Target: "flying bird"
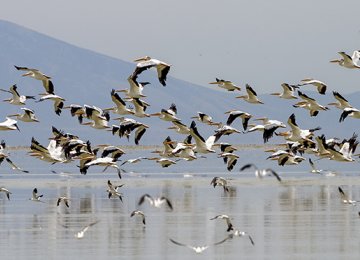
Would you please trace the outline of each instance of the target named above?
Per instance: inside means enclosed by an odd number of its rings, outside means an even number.
[[[247,95],[238,96],[235,98],[240,98],[245,100],[247,102],[253,104],[265,104],[260,100],[258,99],[257,94],[250,85],[246,84],[246,89]]]
[[[62,111],[63,106],[64,108],[64,103],[65,99],[57,95],[53,94],[48,94],[43,96],[37,101],[34,102],[41,102],[47,100],[51,100],[55,103],[53,105],[55,113],[56,113],[59,117]]]
[[[345,193],[339,185],[338,190],[340,194],[341,199],[344,204],[356,205],[356,204],[358,201],[353,200],[346,194]]]
[[[193,246],[181,243],[174,240],[170,238],[169,239],[171,242],[177,245],[186,247],[194,251],[198,254],[202,253],[203,252],[211,246],[219,245],[223,243],[229,239],[229,237],[226,237],[226,238],[218,242],[214,243],[210,245],[197,246]]]
[[[4,187],[0,187],[0,192],[4,192],[6,195],[8,199],[9,201],[10,199],[10,194],[12,194],[9,190]]]
[[[319,80],[311,78],[306,78],[300,81],[302,82],[296,86],[312,85],[316,87],[318,92],[323,95],[325,95],[327,87],[327,85],[323,82]]]
[[[344,52],[338,52],[342,57],[342,59],[334,60],[329,61],[332,63],[338,63],[340,66],[351,69],[360,69],[360,67],[357,63],[359,59],[359,57],[360,51],[354,51],[354,52],[351,58],[348,54],[347,54]]]
[[[237,86],[232,82],[230,81],[217,78],[215,82],[211,82],[208,84],[214,84],[218,85],[218,87],[226,90],[231,92],[236,90],[239,91],[241,90],[241,87]]]
[[[227,230],[225,231],[229,232],[234,229],[233,226],[233,225],[230,220],[230,217],[228,215],[222,214],[220,215],[218,215],[212,218],[210,218],[210,220],[221,219],[225,220],[225,221],[227,225]]]
[[[66,206],[68,209],[69,207],[69,200],[70,200],[69,198],[65,196],[62,196],[58,198],[57,201],[57,206],[59,206],[62,201]]]
[[[2,101],[4,101],[14,105],[25,105],[25,101],[28,99],[35,99],[35,97],[34,96],[30,96],[20,95],[18,91],[17,92],[17,87],[18,86],[14,85],[12,86],[11,86],[9,91],[4,89],[0,89],[1,91],[10,93],[12,94],[12,98],[6,99]]]
[[[280,183],[281,181],[281,179],[279,175],[273,170],[269,168],[265,169],[260,169],[254,164],[250,164],[252,163],[244,165],[241,169],[240,167],[240,171],[244,171],[244,170],[252,167],[255,168],[255,176],[258,178],[262,178],[268,175],[273,175]]]
[[[224,192],[229,192],[229,188],[227,184],[227,180],[225,178],[219,177],[214,177],[211,182],[210,184],[213,185],[214,189],[217,186],[222,186],[224,190]]]
[[[299,87],[298,86],[290,85],[286,83],[282,83],[281,85],[283,89],[283,92],[279,93],[271,93],[270,95],[278,96],[279,98],[288,99],[297,99],[297,98],[294,94],[295,89]]]
[[[29,200],[37,202],[40,202],[45,203],[44,201],[40,200],[41,197],[42,199],[43,195],[44,194],[38,195],[38,191],[37,188],[34,188],[32,194],[32,196]]]
[[[146,56],[144,57],[133,60],[136,62],[138,62],[136,66],[135,70],[132,75],[132,78],[135,78],[145,70],[154,67],[157,69],[158,78],[160,83],[164,86],[166,86],[166,83],[167,75],[170,70],[171,65],[159,60],[151,58],[152,57]]]
[[[229,233],[229,238],[238,237],[248,236],[249,239],[251,244],[254,246],[255,244],[253,239],[247,232],[241,231],[237,229],[235,229],[230,235]]]
[[[145,217],[145,213],[144,215],[143,211],[138,210],[134,210],[133,213],[132,211],[130,217],[132,217],[136,215],[141,216],[143,225],[146,225]]]
[[[44,74],[40,71],[38,69],[23,67],[15,66],[14,64],[14,66],[17,70],[26,71],[28,72],[22,75],[23,76],[28,76],[34,78],[34,79],[42,81],[43,85],[44,89],[45,87],[46,94],[54,94],[54,86],[51,80],[51,77]]]
[[[138,204],[139,206],[143,204],[146,200],[151,206],[158,208],[159,208],[164,204],[165,204],[170,208],[168,209],[173,210],[173,208],[172,204],[169,199],[164,196],[158,197],[159,198],[154,198],[148,194],[145,194],[141,196],[138,202]]]
[[[124,184],[118,185],[113,185],[109,179],[107,183],[108,187],[107,191],[108,193],[108,198],[110,199],[112,197],[117,197],[122,201],[123,201],[122,198],[122,194],[117,190],[120,188],[123,186],[124,186]]]
[[[32,110],[28,108],[21,108],[21,111],[22,109],[24,113],[22,114],[16,114],[8,115],[8,117],[15,117],[19,120],[25,122],[39,122],[39,121],[35,115],[35,112]]]
[[[91,223],[85,227],[80,231],[75,234],[75,236],[76,238],[81,239],[83,238],[85,234],[91,226],[93,226],[99,222],[99,220],[96,221]]]

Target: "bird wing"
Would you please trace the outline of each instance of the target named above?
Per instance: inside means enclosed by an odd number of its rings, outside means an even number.
[[[148,194],[145,194],[141,196],[139,200],[138,205],[140,205],[144,203],[145,199],[147,199],[151,201],[154,199]]]
[[[275,178],[276,176],[276,178],[280,183],[281,181],[281,179],[279,175],[273,170],[269,168],[267,169],[266,170],[266,171],[271,173]]]
[[[257,169],[256,165],[249,163],[251,164],[247,164],[241,167],[240,170],[241,171],[242,171],[249,168],[254,167],[256,169]]]

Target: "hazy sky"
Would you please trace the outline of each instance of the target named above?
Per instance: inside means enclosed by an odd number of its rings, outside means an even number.
[[[265,93],[279,89],[282,82],[295,83],[306,77],[314,77],[326,82],[330,88],[346,93],[359,90],[360,71],[345,69],[334,64],[329,64],[329,60],[338,58],[338,50],[350,53],[356,49],[360,49],[360,0],[338,1],[320,1],[306,0],[300,1],[278,0],[270,1],[248,0],[197,0],[193,1],[151,0],[124,1],[114,0],[99,1],[87,0],[51,0],[31,0],[4,1],[1,7],[1,19],[13,22],[72,44],[125,60],[130,61],[140,56],[148,55],[165,61],[173,65],[170,75],[187,81],[204,85],[218,77],[230,80],[242,86],[249,82],[259,93]]]

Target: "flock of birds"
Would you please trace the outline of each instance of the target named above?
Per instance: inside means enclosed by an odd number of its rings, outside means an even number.
[[[119,166],[120,157],[126,153],[121,147],[113,145],[98,145],[93,147],[89,140],[84,141],[74,134],[64,132],[53,127],[50,142],[45,146],[32,137],[29,155],[52,164],[77,161],[80,173],[85,175],[90,167],[97,166],[116,169],[118,175],[121,180],[124,165],[138,163],[144,160],[152,160],[164,167],[168,167],[180,161],[191,161],[204,158],[206,154],[219,152],[218,157],[223,159],[228,171],[233,171],[239,157],[236,153],[237,149],[233,144],[218,141],[224,136],[243,133],[261,132],[264,144],[275,135],[284,138],[284,149],[272,150],[267,159],[274,160],[280,165],[296,165],[306,160],[304,153],[319,159],[327,159],[342,162],[354,162],[355,152],[359,142],[355,133],[349,137],[326,139],[324,134],[315,135],[322,128],[303,129],[297,124],[295,114],[291,114],[286,123],[274,119],[264,118],[257,118],[253,115],[244,111],[236,110],[225,111],[226,124],[215,122],[211,116],[202,112],[197,113],[190,125],[186,125],[178,116],[176,103],[156,113],[147,114],[148,103],[144,99],[144,88],[150,82],[142,82],[138,79],[145,70],[156,67],[159,83],[166,87],[166,81],[171,65],[165,62],[146,56],[135,60],[136,64],[135,70],[128,78],[129,88],[124,90],[111,90],[110,94],[114,107],[102,109],[92,105],[65,104],[65,99],[55,94],[55,89],[50,77],[35,68],[15,66],[16,70],[26,73],[22,75],[41,81],[45,91],[35,102],[53,101],[54,112],[60,116],[63,109],[69,109],[72,117],[76,117],[79,123],[129,139],[134,134],[134,143],[138,145],[149,126],[137,120],[143,118],[155,116],[170,123],[168,128],[185,137],[183,141],[174,141],[168,136],[163,140],[163,149],[154,151],[159,156],[153,157],[141,157],[125,160]],[[315,98],[309,96],[299,89],[309,84],[315,87],[320,95],[326,95],[327,84],[317,79],[307,78],[296,84],[281,83],[282,92],[270,94],[283,99],[300,99],[293,107],[306,109],[313,118],[320,112],[328,110],[330,105],[342,110],[338,121],[343,122],[348,116],[360,120],[360,111],[354,107],[337,91],[331,92],[336,101],[325,106],[320,104]],[[8,115],[5,121],[0,124],[0,130],[19,130],[17,120],[28,123],[39,122],[33,109],[22,107],[22,113]],[[211,219],[221,219],[226,220],[228,236],[212,245],[219,245],[236,236],[247,236],[253,246],[255,244],[253,239],[248,233],[234,228],[228,215],[218,215]],[[37,97],[33,96],[20,95],[18,87],[14,85],[9,88],[0,90],[13,96],[4,100],[12,105],[25,106],[27,101]],[[360,51],[354,51],[352,57],[340,51],[341,59],[330,61],[349,69],[360,69],[359,65]],[[138,201],[138,206],[146,202],[157,208],[166,205],[169,210],[174,210],[170,199],[163,196],[155,198],[145,193]],[[262,178],[268,175],[274,176],[280,184],[282,180],[278,173],[271,169],[260,169],[254,164],[250,163],[240,167],[240,172],[254,168],[255,177]],[[235,97],[255,105],[263,104],[252,87],[246,83],[245,94]],[[242,88],[227,80],[216,78],[216,82],[209,82],[229,92],[240,92]],[[107,186],[108,199],[118,198],[122,201],[123,194],[119,190],[124,185],[115,185],[108,179]],[[6,151],[5,141],[0,143],[0,163],[5,159],[14,170],[27,172],[13,163]],[[223,177],[214,177],[210,184],[214,187],[221,186],[225,193],[229,192],[228,180]],[[197,122],[214,128],[214,133],[205,139],[198,131]],[[210,246],[192,246],[178,242],[171,237],[170,241],[176,245],[187,247],[200,254]],[[41,202],[43,195],[38,195],[38,189],[34,187],[30,201]],[[62,203],[69,208],[70,197],[62,196],[57,199],[57,207]],[[140,216],[145,227],[145,212],[135,209],[129,216]],[[344,203],[351,204],[356,203],[347,197],[340,186],[339,191]],[[82,239],[86,231],[98,221],[91,223],[74,236]],[[308,160],[312,168],[311,172],[320,174],[325,171],[316,169],[313,161],[310,157]],[[11,192],[6,187],[1,187],[0,192],[4,192],[9,200]],[[242,130],[232,127],[233,122],[241,120]],[[110,126],[110,119],[115,115],[113,119],[118,123]],[[290,130],[281,132],[285,127]],[[123,93],[123,97],[118,93]]]

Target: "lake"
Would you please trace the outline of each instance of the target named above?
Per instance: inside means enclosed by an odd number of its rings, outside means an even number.
[[[359,207],[343,204],[338,193],[338,185],[355,200],[360,200],[360,181],[357,163],[335,163],[322,160],[317,162],[323,169],[326,165],[336,172],[335,177],[309,173],[307,161],[298,166],[277,167],[275,162],[260,160],[264,155],[259,149],[239,151],[240,159],[235,171],[229,173],[220,159],[213,155],[195,162],[179,162],[171,168],[161,168],[156,163],[149,161],[124,166],[124,171],[121,181],[114,171],[110,169],[103,173],[100,167],[91,169],[87,175],[80,175],[75,164],[51,165],[24,155],[24,151],[11,151],[11,158],[16,164],[31,172],[27,174],[13,172],[4,161],[1,166],[0,185],[12,191],[10,202],[4,193],[0,193],[0,248],[3,259],[73,259],[77,258],[98,259],[105,257],[127,259],[181,259],[185,257],[203,259],[359,259],[360,253],[359,241],[360,229]],[[170,243],[169,237],[181,243],[197,246],[219,242],[228,236],[225,221],[220,219],[209,220],[219,214],[228,214],[235,228],[248,232],[255,242],[254,247],[247,237],[234,237],[217,246],[211,246],[200,255],[187,248]],[[281,175],[282,183],[270,176],[256,180],[252,170],[240,174],[238,170],[244,163],[261,161],[260,167],[272,167]],[[174,210],[153,208],[149,204],[137,205],[139,198],[146,193],[155,197],[163,195],[171,200]],[[125,184],[120,189],[123,195],[123,203],[117,198],[107,198],[107,179],[116,185]],[[227,194],[221,187],[214,188],[209,184],[214,176],[221,176],[229,179],[230,190]],[[29,201],[34,187],[43,195],[44,203]],[[66,195],[70,198],[70,207],[56,206],[57,197]],[[139,208],[146,214],[146,227],[141,222],[140,216],[130,217],[130,212]],[[75,238],[75,234],[94,221],[100,221],[89,228],[82,239]],[[139,156],[139,151],[129,151],[128,158]],[[147,155],[148,151],[142,151],[140,155]]]

